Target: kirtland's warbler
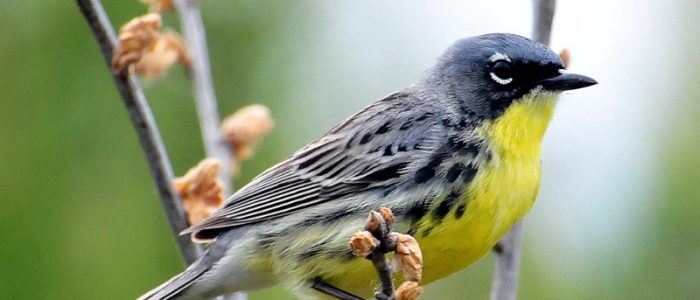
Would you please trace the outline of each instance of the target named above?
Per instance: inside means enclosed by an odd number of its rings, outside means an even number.
[[[238,291],[248,291],[281,283],[292,289],[302,298],[319,298],[323,295],[309,288],[316,278],[339,289],[364,297],[371,297],[378,282],[373,264],[352,254],[348,242],[353,233],[363,229],[369,211],[388,206],[395,215],[395,230],[413,235],[419,243],[424,255],[423,283],[429,283],[461,270],[488,252],[499,240],[533,205],[539,187],[541,142],[560,92],[595,85],[596,81],[586,76],[568,73],[560,57],[544,45],[514,34],[488,34],[457,41],[417,83],[369,105],[282,162],[265,171],[236,193],[212,216],[184,231],[200,241],[214,241],[202,257],[180,274],[146,294],[141,299],[200,298]]]

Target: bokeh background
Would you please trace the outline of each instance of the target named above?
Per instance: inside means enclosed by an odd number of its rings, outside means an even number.
[[[599,86],[565,94],[544,142],[542,187],[538,203],[525,221],[524,255],[519,294],[521,299],[696,299],[700,293],[700,36],[700,2],[693,0],[641,0],[559,1],[552,39],[553,49],[569,48],[572,54],[571,69],[598,79]],[[137,140],[93,38],[73,1],[11,1],[0,1],[0,299],[132,299],[183,269]],[[235,186],[241,185],[365,105],[415,81],[445,48],[458,38],[489,32],[509,32],[530,35],[531,1],[330,1],[202,0],[217,94],[222,112],[229,113],[246,104],[263,103],[271,108],[278,127],[262,142],[254,159],[245,163]],[[189,83],[182,68],[175,68],[161,80],[146,83],[146,92],[158,120],[177,174],[181,174],[201,159],[203,154]],[[493,258],[489,255],[472,267],[428,287],[424,299],[488,299]],[[138,1],[107,0],[103,1],[115,27],[146,11]],[[279,287],[251,293],[250,299],[284,299],[292,297]],[[176,15],[165,14],[166,25],[178,28]]]

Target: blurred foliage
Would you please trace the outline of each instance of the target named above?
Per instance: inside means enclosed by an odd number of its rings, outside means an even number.
[[[96,45],[74,3],[70,1],[0,1],[0,137],[0,227],[3,235],[0,247],[0,299],[123,299],[134,298],[183,269],[163,214],[137,140]],[[525,248],[521,290],[522,299],[588,299],[611,298],[653,299],[691,299],[700,294],[700,232],[700,184],[700,138],[700,111],[698,86],[693,86],[693,96],[682,98],[685,123],[672,130],[677,134],[667,140],[665,168],[658,170],[664,180],[663,198],[658,200],[643,247],[629,250],[638,254],[631,265],[571,285],[536,264],[536,254]],[[230,112],[248,103],[261,102],[271,107],[278,126],[259,148],[256,158],[244,165],[242,177],[236,180],[237,187],[327,129],[322,127],[303,130],[292,126],[298,117],[286,112],[292,70],[284,67],[291,61],[298,60],[305,47],[311,47],[315,28],[307,21],[316,15],[313,5],[304,1],[202,1],[221,112]],[[181,174],[201,159],[203,154],[189,83],[183,70],[176,67],[161,81],[146,83],[147,93],[167,144],[177,174]],[[464,272],[428,287],[425,299],[487,299],[491,278],[491,257],[486,258]],[[146,8],[135,1],[106,1],[105,6],[114,24],[123,24],[132,17],[144,13]],[[254,292],[250,299],[275,299],[290,297],[279,288]],[[177,17],[168,13],[164,22],[177,29]]]

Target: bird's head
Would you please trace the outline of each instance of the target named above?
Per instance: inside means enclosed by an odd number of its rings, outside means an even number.
[[[545,45],[514,34],[496,33],[467,38],[458,41],[443,54],[436,65],[428,71],[421,84],[445,96],[450,101],[482,119],[495,119],[502,115],[511,105],[523,99],[545,95],[553,95],[563,91],[586,87],[598,83],[591,78],[567,72],[561,58]]]

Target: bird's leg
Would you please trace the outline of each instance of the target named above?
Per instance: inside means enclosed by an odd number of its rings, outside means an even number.
[[[316,290],[320,292],[339,299],[344,300],[363,300],[363,298],[359,297],[347,292],[333,286],[322,281],[321,277],[316,277],[311,287]]]

